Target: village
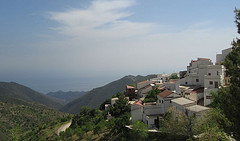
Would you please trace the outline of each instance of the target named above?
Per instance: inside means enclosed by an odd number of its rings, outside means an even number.
[[[215,64],[208,58],[197,58],[197,60],[192,60],[187,67],[187,71],[180,71],[179,73],[165,74],[158,74],[157,77],[152,79],[143,81],[136,84],[136,86],[126,85],[125,96],[129,101],[130,106],[131,104],[131,121],[143,121],[147,126],[151,130],[157,129],[157,124],[159,119],[167,112],[169,108],[174,107],[183,114],[187,112],[189,116],[193,115],[197,118],[201,118],[210,108],[208,107],[211,103],[212,93],[216,92],[219,88],[224,86],[229,83],[229,79],[226,75],[226,70],[222,63],[227,55],[231,52],[232,48],[227,48],[229,49],[222,50],[222,53],[216,55],[216,60]],[[160,92],[157,96],[157,100],[153,102],[148,102],[144,101],[148,93],[157,88]],[[110,106],[114,105],[118,98],[111,98],[111,104],[105,104],[105,111]]]

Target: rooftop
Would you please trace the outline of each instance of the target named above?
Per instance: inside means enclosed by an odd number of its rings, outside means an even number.
[[[191,92],[194,93],[198,93],[196,94],[200,93],[204,93],[204,87],[200,87],[200,88],[195,89]]]
[[[195,103],[194,101],[181,97],[182,98],[177,98],[172,100],[172,102],[176,103],[180,105],[184,105],[188,104]]]
[[[140,84],[141,84],[149,82],[150,81],[146,80],[144,81],[137,83]]]
[[[211,109],[210,108],[198,105],[193,105],[186,108],[187,109],[194,112],[199,112],[207,110]]]
[[[164,98],[168,96],[173,93],[172,91],[168,90],[164,90],[164,91],[158,94],[158,96],[162,97],[163,98]]]
[[[127,85],[126,88],[129,89],[135,89],[135,87]]]
[[[130,105],[137,105],[142,106],[142,101],[140,100],[138,101],[136,101]]]

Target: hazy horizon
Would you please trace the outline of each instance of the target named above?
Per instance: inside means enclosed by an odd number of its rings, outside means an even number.
[[[1,17],[0,36],[0,81],[15,82],[25,85],[33,89],[43,93],[60,90],[67,91],[87,91],[121,78],[127,75],[142,75],[177,72],[183,70],[185,70],[190,61],[199,57],[206,57],[215,62],[216,53],[221,53],[221,50],[231,47],[231,41],[237,37],[237,29],[235,23],[234,10],[240,3],[239,1],[208,0],[196,1],[187,0],[183,1],[173,0],[168,1],[160,0],[150,0],[146,1],[132,0],[117,0],[113,1],[107,0],[67,0],[51,1],[47,0],[37,1],[24,0],[20,1],[9,0],[0,2],[0,13]]]

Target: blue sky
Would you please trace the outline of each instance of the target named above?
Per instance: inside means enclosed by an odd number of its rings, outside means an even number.
[[[81,0],[59,0],[55,1],[45,0],[2,0],[0,3],[0,74],[1,81],[14,81],[28,86],[38,91],[45,93],[50,91],[65,90],[89,90],[95,87],[100,86],[129,74],[136,75],[141,75],[177,72],[185,69],[190,61],[199,57],[207,57],[215,61],[215,55],[223,49],[230,47],[231,40],[237,37],[233,11],[235,7],[239,7],[240,2],[235,0],[185,0],[181,1],[177,0],[117,0],[113,1],[105,0],[95,0],[91,1]]]

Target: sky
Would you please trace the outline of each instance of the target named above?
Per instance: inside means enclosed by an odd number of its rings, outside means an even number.
[[[231,41],[238,36],[236,26],[234,22],[234,8],[240,8],[240,1],[233,0],[142,0],[51,0],[0,0],[0,81],[4,81],[9,82],[13,81],[27,86],[42,93],[61,90],[66,91],[87,91],[93,88],[104,85],[127,75],[142,75],[177,72],[183,70],[185,70],[190,61],[199,57],[204,57],[212,59],[215,62],[216,53],[221,53],[221,50],[231,47]]]

